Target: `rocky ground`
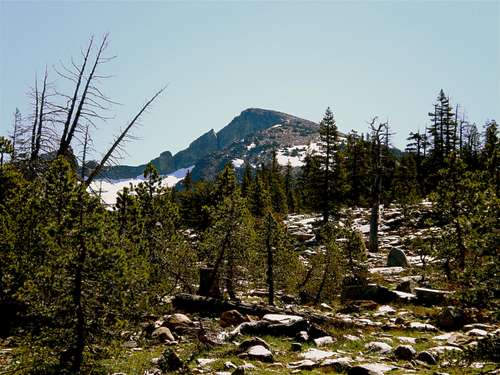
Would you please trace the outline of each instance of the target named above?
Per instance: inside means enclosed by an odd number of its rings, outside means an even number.
[[[113,359],[106,363],[110,373],[156,375],[175,372],[199,374],[283,374],[306,373],[389,374],[439,374],[500,373],[498,358],[500,326],[493,316],[494,312],[448,306],[454,291],[431,288],[432,277],[422,278],[422,258],[408,247],[409,238],[434,232],[435,228],[420,228],[417,221],[406,218],[398,208],[384,210],[380,229],[381,251],[368,257],[371,284],[362,290],[352,291],[355,295],[350,302],[316,306],[302,306],[282,295],[277,311],[265,311],[265,291],[253,291],[241,296],[245,309],[217,306],[209,317],[177,308],[176,300],[172,300],[173,312],[149,322],[135,332],[123,332],[124,340]],[[318,217],[313,215],[291,215],[287,222],[290,231],[302,246],[305,258],[316,250],[313,226]],[[368,234],[368,210],[353,210],[354,223],[364,235]],[[480,346],[497,354],[488,360],[477,360],[469,355]],[[0,354],[6,362],[10,349],[5,344]]]

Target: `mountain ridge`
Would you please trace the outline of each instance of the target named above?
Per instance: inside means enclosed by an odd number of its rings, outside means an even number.
[[[165,151],[150,161],[158,170],[161,175],[166,175],[180,169],[194,167],[193,175],[194,179],[209,178],[220,169],[220,162],[225,164],[235,158],[239,158],[245,150],[240,146],[247,146],[252,143],[258,142],[260,146],[259,152],[280,146],[291,145],[298,139],[305,141],[310,141],[318,131],[319,125],[311,121],[279,111],[259,108],[247,108],[234,118],[225,126],[217,132],[212,128],[191,142],[188,147],[178,152],[174,155],[169,151]],[[118,179],[133,178],[141,175],[147,163],[135,166],[120,165],[107,168],[99,178]],[[271,142],[260,136],[264,134],[274,141]],[[211,172],[200,170],[202,164]],[[255,151],[250,152],[251,159],[255,159]]]

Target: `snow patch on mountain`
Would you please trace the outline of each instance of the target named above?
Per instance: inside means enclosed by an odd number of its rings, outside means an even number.
[[[301,167],[305,164],[304,161],[307,155],[321,154],[319,143],[313,142],[307,145],[297,145],[279,150],[276,155],[277,161],[280,165],[285,166],[290,163],[292,167]]]
[[[107,205],[111,206],[116,204],[116,200],[118,193],[126,187],[128,188],[135,187],[146,179],[142,175],[132,179],[109,180],[97,180],[91,183],[88,191],[100,196],[103,202]],[[162,177],[161,184],[162,187],[174,187],[178,182],[182,181],[185,177],[194,167],[194,165],[187,168],[182,168]]]
[[[232,164],[234,168],[239,168],[243,166],[245,162],[243,161],[245,160],[238,158],[236,158],[232,160]]]

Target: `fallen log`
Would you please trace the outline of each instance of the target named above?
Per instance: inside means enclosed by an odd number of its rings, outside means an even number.
[[[177,310],[205,315],[220,315],[222,312],[230,310],[238,310],[240,313],[250,315],[261,317],[267,314],[277,314],[294,315],[299,316],[313,323],[320,324],[326,324],[335,327],[342,328],[354,326],[352,322],[316,313],[291,308],[285,309],[281,309],[274,306],[258,304],[254,304],[237,301],[233,301],[214,298],[184,293],[174,296],[172,301],[173,307]]]

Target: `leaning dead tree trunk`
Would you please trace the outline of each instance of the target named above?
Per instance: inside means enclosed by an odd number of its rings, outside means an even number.
[[[116,150],[120,147],[122,142],[126,139],[131,129],[137,122],[150,105],[155,101],[160,94],[164,91],[166,87],[165,87],[160,90],[149,100],[146,103],[136,115],[129,123],[117,138],[98,164],[92,171],[88,177],[85,181],[85,185],[88,187],[92,182],[96,178],[113,155]]]

